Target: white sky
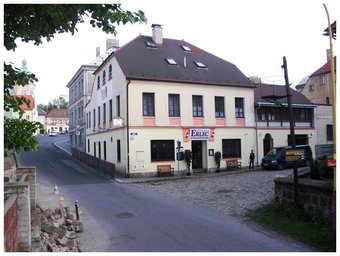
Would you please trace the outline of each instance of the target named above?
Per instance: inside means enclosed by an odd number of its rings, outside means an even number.
[[[170,0],[166,1],[154,0],[131,0],[122,2],[122,8],[132,11],[143,10],[148,18],[148,24],[122,25],[118,27],[117,38],[122,46],[140,34],[151,36],[151,23],[163,24],[163,38],[182,39],[234,64],[247,76],[255,75],[261,77],[263,82],[271,83],[284,84],[283,72],[281,68],[283,56],[286,56],[290,83],[297,84],[306,76],[315,71],[326,62],[326,50],[329,46],[329,38],[321,35],[327,26],[327,18],[323,3],[327,5],[332,22],[336,19],[340,9],[335,0],[223,0],[198,1]],[[98,29],[94,29],[87,23],[78,26],[79,32],[72,36],[68,34],[62,34],[56,35],[52,42],[46,42],[38,46],[17,41],[18,47],[14,52],[8,52],[3,48],[4,61],[14,63],[16,67],[20,68],[24,57],[27,61],[28,69],[36,75],[40,81],[36,83],[36,102],[46,104],[53,99],[62,95],[68,95],[67,84],[81,65],[89,63],[95,58],[96,47],[100,46],[102,54],[105,50],[105,42],[107,38],[114,38],[114,35],[108,35]],[[332,41],[336,51],[336,41]]]

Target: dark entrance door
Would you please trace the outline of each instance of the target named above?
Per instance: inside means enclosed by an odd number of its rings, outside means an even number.
[[[264,138],[263,140],[263,144],[264,156],[270,151],[273,146],[273,140],[271,135],[267,133]]]
[[[194,169],[198,169],[202,168],[202,141],[192,141],[192,168]]]

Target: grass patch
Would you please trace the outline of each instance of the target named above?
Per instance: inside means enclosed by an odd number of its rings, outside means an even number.
[[[312,215],[306,212],[306,211],[291,204],[285,204],[271,203],[250,213],[249,217],[258,222],[282,234],[288,235],[295,239],[300,241],[315,248],[321,252],[336,252],[336,234],[332,230],[332,223],[317,215]]]

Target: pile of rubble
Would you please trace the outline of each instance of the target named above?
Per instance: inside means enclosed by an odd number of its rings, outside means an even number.
[[[59,207],[54,210],[48,209],[43,211],[40,207],[37,207],[35,211],[35,217],[32,221],[32,241],[39,243],[40,251],[51,252],[81,252],[80,244],[77,233],[83,232],[83,225],[81,221],[77,219],[77,215],[73,212],[69,210],[69,207]]]

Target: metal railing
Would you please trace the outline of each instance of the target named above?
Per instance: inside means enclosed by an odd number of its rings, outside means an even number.
[[[103,160],[88,154],[75,148],[71,148],[71,152],[73,157],[91,167],[104,174],[105,175],[111,177],[109,178],[114,178],[115,176],[115,165],[112,163]]]

